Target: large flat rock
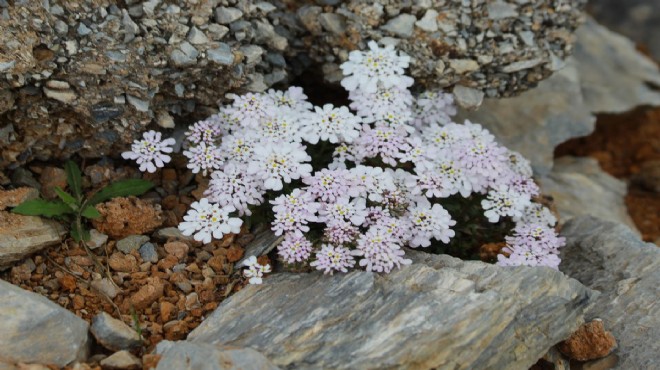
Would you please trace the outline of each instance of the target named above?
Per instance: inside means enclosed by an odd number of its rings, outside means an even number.
[[[562,233],[567,239],[567,246],[562,249],[560,270],[591,288],[601,292],[591,309],[587,313],[587,319],[600,318],[604,321],[605,327],[612,331],[619,345],[614,354],[619,357],[617,369],[658,369],[660,361],[660,248],[652,243],[645,243],[626,226],[586,216],[572,219],[563,228]]]
[[[479,262],[462,261],[448,256],[409,251],[415,261],[412,265],[385,275],[359,271],[331,276],[317,274],[274,274],[260,286],[248,286],[224,302],[212,315],[190,334],[188,340],[197,343],[233,345],[252,348],[262,353],[276,365],[285,368],[310,369],[381,369],[385,368],[436,369],[527,369],[556,343],[566,338],[582,323],[584,310],[593,300],[593,292],[559,272],[548,268],[504,268]]]
[[[4,281],[0,279],[0,358],[16,362],[47,364],[62,367],[76,360],[84,360],[89,353],[88,324],[70,312],[45,298],[37,294],[29,292]]]
[[[156,347],[156,353],[162,356],[156,369],[159,370],[277,370],[278,367],[269,362],[263,355],[253,349],[223,346],[199,343],[193,343],[181,341],[177,342],[163,341]]]
[[[65,230],[59,223],[55,221],[33,216],[25,216],[11,213],[4,211],[0,211],[0,270],[6,267],[12,262],[17,261],[31,254],[60,242]]]
[[[576,32],[578,40],[575,46],[574,57],[577,61],[581,87],[586,105],[592,112],[605,113],[617,113],[624,112],[641,105],[660,105],[660,74],[657,64],[637,50],[634,43],[625,37],[611,31],[589,18],[587,22]]]
[[[552,196],[563,223],[574,217],[584,215],[591,215],[605,220],[624,223],[637,232],[633,221],[628,213],[624,198],[627,192],[627,184],[613,177],[602,170],[595,159],[588,157],[576,157],[566,156],[555,160],[555,165],[551,173],[539,180],[543,193]]]

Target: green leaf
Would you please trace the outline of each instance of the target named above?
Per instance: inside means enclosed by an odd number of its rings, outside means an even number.
[[[76,199],[82,199],[82,179],[81,172],[78,166],[72,161],[67,161],[65,165],[65,170],[69,187]]]
[[[149,181],[140,179],[127,179],[129,180],[124,180],[113,183],[107,186],[92,196],[88,203],[90,205],[95,205],[115,197],[138,196],[144,193],[154,187],[153,183]]]
[[[101,217],[101,215],[98,211],[94,206],[88,206],[82,211],[81,215],[86,218],[91,219],[95,219]]]
[[[41,199],[32,199],[24,202],[11,210],[14,213],[25,215],[35,216],[56,217],[73,213],[73,211],[70,206],[61,201],[49,201]]]
[[[59,198],[65,203],[70,206],[75,211],[77,207],[76,207],[78,202],[76,200],[73,196],[68,193],[64,191],[59,187],[55,187],[54,189]]]

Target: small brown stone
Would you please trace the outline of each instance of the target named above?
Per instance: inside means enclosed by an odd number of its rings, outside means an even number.
[[[179,340],[184,338],[188,330],[187,324],[183,321],[172,321],[165,324],[163,328],[165,335],[165,339],[170,340]]]
[[[490,243],[484,244],[480,247],[479,252],[479,257],[482,261],[487,262],[495,262],[497,259],[497,255],[501,253],[502,249],[507,245],[504,241],[499,243]]]
[[[227,251],[227,260],[232,263],[239,261],[243,256],[244,254],[244,249],[234,244],[234,245],[230,246]]]
[[[109,266],[115,271],[124,272],[133,272],[138,271],[138,265],[137,260],[134,256],[130,255],[125,255],[119,252],[115,252],[109,257],[108,262]]]
[[[44,197],[51,199],[56,198],[57,196],[54,190],[55,187],[59,187],[63,189],[67,186],[66,174],[64,170],[56,167],[49,167],[44,168],[41,174],[40,178],[40,182],[42,186],[41,190]]]
[[[580,361],[585,361],[602,358],[608,355],[616,346],[616,340],[610,332],[605,331],[602,320],[595,320],[583,325],[566,340],[558,345],[558,349],[565,355],[570,358]]]
[[[162,301],[161,303],[160,301],[160,309],[161,321],[163,322],[167,322],[171,320],[174,312],[176,311],[176,307],[171,303],[166,301]]]
[[[73,292],[76,288],[76,279],[72,276],[68,274],[64,274],[61,278],[58,279],[58,281],[63,290]]]
[[[165,249],[167,253],[174,256],[179,260],[183,259],[187,254],[189,250],[189,249],[188,245],[182,242],[174,241],[176,242],[169,242],[164,245],[164,249]]]
[[[161,355],[155,354],[146,354],[142,357],[143,369],[147,370],[151,369],[155,369],[160,361]]]
[[[224,256],[216,256],[211,258],[210,258],[207,263],[214,271],[216,274],[220,274],[223,270],[223,266],[224,266],[227,260]]]
[[[116,239],[119,239],[131,235],[142,235],[147,234],[153,231],[163,223],[162,211],[157,207],[137,198],[133,197],[126,198],[120,197],[96,206],[102,217],[93,221],[95,228],[100,232],[108,235]]]
[[[147,308],[154,302],[163,296],[164,288],[164,283],[158,278],[149,278],[147,284],[143,286],[135,293],[130,297],[130,304],[134,306],[136,310],[141,310]]]
[[[85,307],[85,298],[79,295],[75,295],[72,300],[73,306],[73,308],[77,310],[81,309]]]

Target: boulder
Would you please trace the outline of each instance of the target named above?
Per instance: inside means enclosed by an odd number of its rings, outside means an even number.
[[[521,1],[508,0],[496,1],[415,1],[411,2],[356,0],[342,1],[327,1],[313,5],[302,0],[287,3],[296,12],[298,27],[290,27],[294,36],[290,38],[291,51],[322,64],[326,79],[336,81],[338,66],[348,58],[349,51],[366,48],[371,39],[396,47],[411,56],[410,72],[418,84],[431,88],[450,89],[456,85],[475,89],[490,97],[514,96],[529,89],[562,67],[564,58],[570,56],[575,38],[574,32],[583,19],[582,10],[586,1],[580,0],[559,1],[555,0]],[[287,25],[288,18],[283,18],[283,24]]]
[[[85,360],[89,351],[88,323],[41,295],[29,292],[4,281],[0,280],[0,346],[0,357],[16,362],[51,364],[61,367],[78,360]]]
[[[262,353],[276,365],[285,368],[314,369],[322,368],[345,369],[368,369],[399,368],[420,369],[529,368],[556,343],[565,339],[582,324],[584,311],[594,299],[593,292],[557,271],[547,268],[504,268],[479,262],[459,260],[448,256],[409,251],[414,263],[386,275],[360,271],[330,276],[319,274],[276,274],[265,279],[263,285],[249,285],[222,303],[216,311],[188,336],[188,340],[196,343],[250,347]]]
[[[599,318],[612,333],[618,342],[618,348],[612,353],[620,358],[616,369],[652,369],[657,368],[660,349],[660,302],[658,298],[660,291],[660,249],[656,245],[643,242],[630,228],[618,223],[602,220],[588,216],[573,218],[563,226],[562,233],[567,239],[567,245],[562,249],[560,270],[579,281],[590,288],[602,292],[595,299],[595,303],[586,314],[587,319]]]
[[[660,73],[657,64],[649,58],[638,51],[632,41],[607,29],[591,19],[577,30],[578,41],[575,46],[574,57],[578,62],[577,64],[585,103],[592,112],[605,113],[622,113],[641,105],[660,105]]]
[[[4,46],[0,58],[0,114],[4,115],[0,129],[0,168],[15,167],[33,159],[46,160],[65,158],[77,154],[87,158],[119,153],[149,125],[170,129],[175,121],[205,118],[217,109],[217,102],[230,90],[263,90],[288,77],[282,51],[288,44],[267,14],[274,9],[258,8],[247,2],[232,0],[222,2],[242,16],[226,25],[215,16],[218,1],[206,1],[199,4],[187,2],[95,0],[68,1],[60,0],[25,0],[17,7],[0,0],[0,45]],[[258,37],[261,29],[272,31],[267,37]],[[223,57],[219,59],[217,50],[223,50]],[[254,57],[248,58],[247,51],[253,51]]]
[[[25,216],[11,213],[4,211],[0,211],[0,270],[6,268],[13,262],[18,261],[31,254],[50,246],[55,245],[61,242],[61,237],[65,234],[65,230],[58,222],[34,216]]]
[[[601,0],[591,3],[589,11],[597,20],[608,28],[629,38],[648,51],[656,60],[660,60],[660,28],[660,2],[652,0],[629,0],[625,1],[615,0]]]
[[[588,157],[577,157],[565,156],[556,160],[552,172],[545,177],[538,179],[543,193],[552,196],[562,222],[581,215],[591,215],[606,220],[623,223],[637,232],[635,225],[628,213],[624,198],[627,192],[627,184],[613,177],[602,170],[596,159]]]
[[[253,349],[224,346],[219,346],[208,344],[199,343],[162,341],[156,348],[156,353],[162,355],[156,369],[159,370],[201,370],[275,370],[279,368],[269,362],[263,355]]]

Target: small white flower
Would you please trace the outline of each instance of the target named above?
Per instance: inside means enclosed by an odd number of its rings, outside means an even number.
[[[380,83],[385,88],[396,86],[407,88],[413,84],[413,79],[404,75],[404,69],[408,67],[410,61],[410,57],[402,53],[398,54],[393,45],[389,45],[381,49],[375,41],[368,42],[369,51],[353,51],[349,53],[349,59],[340,66],[345,77],[340,84],[348,91],[352,91],[358,89],[362,89],[368,92],[376,92]]]
[[[263,180],[265,189],[278,191],[283,189],[283,183],[289,183],[294,179],[299,179],[304,176],[308,176],[312,171],[312,166],[306,162],[311,161],[311,157],[304,151],[306,147],[288,143],[278,143],[276,144],[269,144],[255,148],[254,159],[249,165],[247,169],[248,173],[256,176],[256,178]]]
[[[165,153],[171,153],[173,150],[172,146],[176,143],[173,138],[162,140],[162,133],[151,130],[144,133],[142,140],[135,140],[131,147],[131,151],[123,152],[121,156],[125,159],[135,160],[140,165],[139,170],[143,172],[146,171],[153,174],[158,168],[164,167],[164,164],[171,162],[171,157]]]
[[[248,268],[243,271],[243,276],[249,279],[249,283],[257,285],[262,283],[264,274],[271,272],[271,268],[269,264],[264,265],[258,264],[256,256],[251,256],[243,262],[243,266]]]
[[[452,220],[450,215],[441,205],[437,204],[432,205],[424,198],[420,198],[415,207],[410,209],[409,219],[412,224],[412,231],[413,235],[409,245],[412,247],[426,247],[430,246],[432,237],[433,238],[447,244],[456,233],[449,228],[455,225],[456,221]]]
[[[309,115],[306,119],[307,123],[304,129],[305,131],[303,137],[312,144],[317,144],[319,140],[328,141],[334,144],[342,142],[351,143],[360,135],[361,123],[360,118],[354,115],[344,106],[336,108],[331,104],[326,104],[321,108],[315,106],[315,113]]]
[[[223,165],[223,160],[220,152],[214,144],[208,144],[204,142],[200,142],[197,146],[189,148],[189,150],[184,151],[183,155],[190,159],[187,168],[191,169],[193,173],[197,173],[201,171],[204,176],[206,176],[207,172],[219,169]]]
[[[488,218],[488,222],[495,223],[499,222],[500,218],[507,216],[516,219],[522,217],[522,212],[526,207],[530,205],[530,201],[529,197],[523,197],[518,194],[510,192],[507,187],[501,186],[489,191],[486,199],[482,200],[481,205],[485,211],[484,215]]]
[[[187,236],[194,235],[194,239],[203,243],[210,243],[212,239],[221,239],[225,235],[230,233],[239,234],[243,221],[238,218],[229,217],[230,213],[235,211],[234,207],[230,205],[221,208],[218,204],[210,204],[207,198],[203,198],[198,202],[193,202],[189,211],[184,217],[184,222],[180,223],[178,227],[183,234]]]

